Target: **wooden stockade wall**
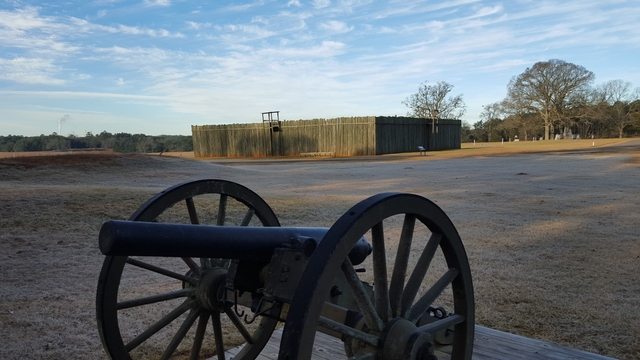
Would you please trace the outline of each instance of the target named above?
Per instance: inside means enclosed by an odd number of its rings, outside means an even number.
[[[353,117],[349,118],[321,119],[289,121],[282,121],[282,132],[274,133],[274,155],[289,156],[297,156],[301,154],[321,154],[332,153],[336,156],[369,155],[375,155],[375,117]]]
[[[415,152],[418,146],[422,146],[429,151],[455,149],[461,148],[461,120],[447,120],[441,119],[433,121],[428,119],[423,119],[403,117],[376,117],[376,154],[385,154],[407,152]],[[435,130],[432,129],[435,124]]]
[[[436,130],[432,131],[433,122],[429,120],[404,117],[376,117],[370,116],[327,119],[281,121],[280,132],[272,132],[268,123],[192,126],[194,153],[195,157],[243,157],[320,155],[343,156],[374,155],[405,152],[416,152],[418,145],[430,150],[460,149],[461,125],[460,120],[439,120],[435,123]]]
[[[192,130],[194,153],[195,157],[235,157],[258,156],[268,156],[267,152],[270,147],[269,127],[260,123],[253,124],[212,125],[200,126],[192,126]]]
[[[348,118],[322,119],[289,121],[281,121],[281,132],[271,132],[268,123],[223,125],[192,126],[194,153],[196,157],[219,157],[274,156],[298,156],[302,154],[326,154],[330,153],[336,156],[367,155],[375,155],[375,117],[352,117]]]

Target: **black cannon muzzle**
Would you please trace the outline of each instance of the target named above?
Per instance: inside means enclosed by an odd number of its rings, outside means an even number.
[[[245,260],[269,263],[275,248],[284,247],[301,247],[312,252],[327,232],[329,228],[292,227],[267,227],[221,226],[178,224],[132,221],[122,221],[112,220],[104,223],[99,233],[99,246],[102,253],[108,256],[145,256],[219,258]],[[363,236],[356,244],[349,254],[350,261],[355,265],[362,263],[372,251],[371,246]]]

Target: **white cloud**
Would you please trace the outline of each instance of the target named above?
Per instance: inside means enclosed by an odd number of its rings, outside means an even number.
[[[0,45],[2,46],[20,49],[24,49],[41,55],[56,56],[76,52],[80,48],[66,42],[58,41],[56,37],[48,36],[41,34],[30,34],[20,31],[14,31],[4,28],[0,28]]]
[[[125,83],[124,79],[121,77],[116,81],[116,85],[121,86],[123,86]]]
[[[366,16],[372,19],[383,19],[393,17],[397,17],[427,13],[433,12],[446,9],[455,8],[465,5],[463,6],[482,1],[480,0],[459,0],[440,2],[428,2],[423,0],[411,1],[403,1],[395,1],[391,6],[382,7]]]
[[[9,60],[0,58],[0,79],[19,83],[28,84],[59,85],[65,84],[65,80],[58,79],[53,76],[59,70],[49,59],[26,58],[19,58]]]
[[[186,21],[186,23],[189,29],[193,29],[198,30],[206,28],[209,28],[213,25],[209,22],[204,23],[200,23],[191,21]]]
[[[35,7],[27,7],[23,9],[18,9],[13,12],[4,10],[0,11],[0,24],[4,27],[19,30],[26,30],[56,26],[49,18],[39,17],[39,8]]]
[[[246,45],[242,44],[230,44],[228,47],[229,50],[243,52],[249,52],[255,49],[251,46]]]
[[[144,0],[143,3],[147,6],[162,6],[164,7],[172,5],[170,0]]]
[[[265,4],[265,0],[259,0],[252,3],[250,3],[239,5],[230,5],[224,8],[224,10],[229,11],[245,11],[257,6],[261,6]]]
[[[131,68],[140,70],[156,66],[166,66],[167,62],[173,59],[179,61],[182,57],[180,53],[156,48],[146,48],[138,47],[128,48],[117,46],[106,48],[95,48],[94,52],[100,56],[87,60],[96,60],[108,63],[114,63]]]
[[[131,35],[143,35],[161,38],[181,38],[185,36],[178,32],[173,32],[163,29],[155,30],[142,27],[135,27],[122,25],[112,26],[106,26],[90,22],[86,20],[72,17],[43,16],[39,14],[40,9],[35,7],[28,7],[21,9],[11,10],[0,10],[0,47],[21,49],[34,57],[40,58],[46,56],[54,61],[68,58],[75,53],[81,53],[85,45],[79,38],[98,32],[107,33],[119,33]],[[45,77],[37,81],[52,81]]]
[[[299,0],[289,0],[287,4],[287,7],[293,6],[300,7],[302,6]]]
[[[476,13],[468,17],[469,19],[473,18],[482,17],[495,14],[500,13],[504,11],[504,9],[502,5],[495,5],[497,6],[489,7],[483,7],[479,9]]]
[[[483,66],[482,69],[493,72],[494,71],[498,71],[506,69],[521,68],[525,68],[531,65],[531,61],[524,59],[508,59],[506,60],[500,60],[493,63],[487,66]]]
[[[141,27],[128,26],[120,24],[115,28],[115,31],[127,34],[138,35],[147,35],[153,37],[162,37],[181,38],[185,38],[184,34],[178,32],[172,33],[164,29],[155,30],[147,28]]]
[[[245,41],[266,38],[276,35],[276,33],[258,25],[230,24],[221,26],[219,25],[214,26],[214,29],[222,33],[221,38],[225,39],[228,42],[232,43]]]
[[[165,98],[157,96],[121,94],[117,93],[101,92],[66,91],[14,91],[0,90],[0,95],[7,96],[28,97],[34,95],[39,97],[52,99],[72,98],[95,99],[123,99],[146,100],[158,102],[162,102]]]
[[[314,0],[313,2],[313,6],[318,9],[325,8],[331,5],[331,1],[329,0]]]
[[[103,6],[104,5],[112,5],[124,1],[122,0],[94,0],[90,3],[93,5]]]
[[[350,31],[353,30],[353,25],[352,27],[348,27],[344,22],[333,20],[319,24],[319,28],[323,30],[327,30],[336,33],[345,33]]]
[[[92,76],[88,74],[78,74],[77,76],[76,74],[76,79],[81,80],[87,80],[92,78]]]
[[[75,52],[79,48],[60,40],[60,36],[68,33],[72,27],[65,24],[56,23],[54,19],[50,17],[39,17],[38,8],[32,7],[12,11],[0,10],[0,45],[9,47],[25,49],[33,49],[42,54],[56,52],[66,53]]]
[[[251,23],[260,23],[266,25],[270,24],[269,23],[269,20],[261,16],[256,16],[251,19]]]
[[[390,27],[387,26],[383,26],[379,29],[379,33],[384,34],[390,34],[397,33],[398,31]]]
[[[323,58],[332,57],[344,53],[346,47],[345,43],[333,41],[322,41],[321,45],[304,48],[296,48],[292,47],[286,48],[270,48],[257,51],[258,55],[269,55],[288,58],[297,58],[301,60],[311,58]]]

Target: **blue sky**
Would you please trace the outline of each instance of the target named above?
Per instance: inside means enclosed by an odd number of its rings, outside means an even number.
[[[596,74],[596,84],[619,78],[640,86],[640,2],[590,0],[568,1],[429,1],[301,0],[248,2],[155,0],[129,1],[107,0],[83,1],[0,1],[0,135],[37,135],[58,132],[58,119],[65,118],[60,133],[82,136],[89,131],[190,135],[190,125],[260,122],[263,111],[278,110],[286,120],[376,115],[406,115],[407,109],[401,102],[424,82],[446,81],[454,86],[453,95],[462,94],[468,108],[463,119],[471,124],[478,121],[482,106],[505,98],[508,81],[538,61],[559,59],[581,65]]]

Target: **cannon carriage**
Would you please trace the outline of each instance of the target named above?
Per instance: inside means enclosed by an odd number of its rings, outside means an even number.
[[[99,332],[106,352],[113,359],[160,358],[206,358],[216,354],[221,360],[232,345],[246,343],[234,359],[247,360],[258,356],[279,324],[284,324],[278,359],[283,360],[310,359],[315,333],[319,331],[343,340],[346,357],[350,359],[470,359],[473,347],[474,319],[473,289],[468,261],[460,237],[447,215],[434,203],[420,196],[402,193],[388,193],[375,195],[353,206],[329,228],[301,227],[282,227],[271,207],[254,192],[239,184],[222,180],[200,180],[174,186],[151,198],[126,221],[108,221],[102,227],[99,238],[100,249],[106,255],[98,283],[96,307]]]

